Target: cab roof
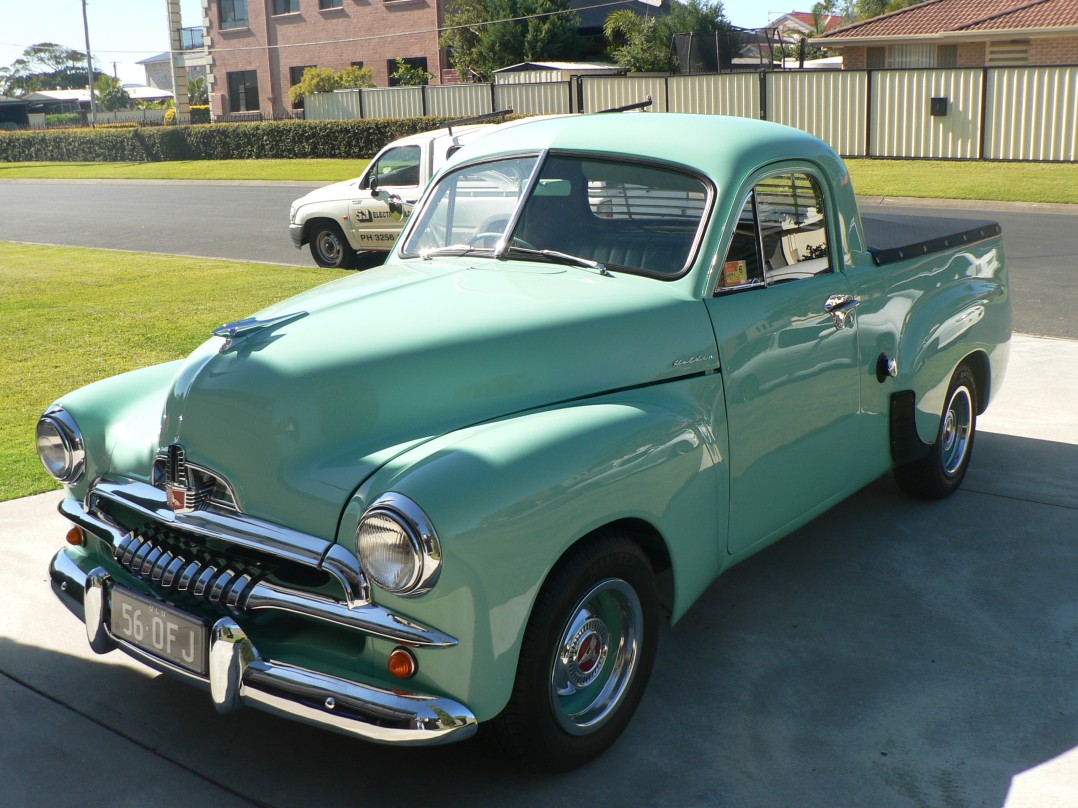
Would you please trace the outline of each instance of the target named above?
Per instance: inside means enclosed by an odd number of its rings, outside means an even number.
[[[534,122],[524,121],[510,127],[497,127],[458,153],[460,158],[475,159],[487,156],[549,149],[641,157],[682,165],[696,170],[718,181],[730,175],[731,166],[756,166],[780,160],[800,159],[832,163],[838,159],[836,153],[824,142],[800,130],[774,123],[736,117],[671,113],[608,113],[545,118]]]

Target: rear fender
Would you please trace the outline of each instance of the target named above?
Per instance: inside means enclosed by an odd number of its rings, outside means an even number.
[[[968,359],[985,388],[980,391],[980,406],[984,407],[1003,377],[1011,332],[1011,313],[1001,241],[994,238],[952,255],[941,269],[925,272],[941,255],[929,256],[914,268],[914,283],[927,291],[917,296],[907,315],[897,353],[899,375],[896,379],[896,389],[913,390],[915,398],[914,418],[917,435],[926,443],[933,442],[937,433],[951,377],[958,366]]]

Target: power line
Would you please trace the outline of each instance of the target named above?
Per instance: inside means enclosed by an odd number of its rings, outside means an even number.
[[[523,21],[623,5],[633,5],[638,0],[611,0],[605,2],[583,7],[532,14],[453,26],[443,26],[396,33],[377,34],[339,39],[321,40],[310,42],[211,48],[215,52],[228,52],[292,48],[370,41],[435,33],[439,34],[453,30],[481,28],[502,23]],[[135,50],[117,50],[99,49],[98,54],[141,54],[152,52],[145,49]],[[8,42],[0,42],[0,44],[24,49],[32,46]]]

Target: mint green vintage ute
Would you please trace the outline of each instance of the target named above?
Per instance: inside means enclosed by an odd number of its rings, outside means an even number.
[[[1001,385],[1012,320],[1000,229],[994,222],[860,215],[844,164],[826,144],[795,129],[750,120],[648,113],[553,118],[492,133],[456,154],[425,192],[385,266],[323,286],[221,328],[188,358],[101,381],[63,397],[43,415],[36,433],[42,461],[68,491],[59,508],[73,526],[50,568],[55,592],[83,620],[94,651],[123,650],[151,667],[203,686],[222,713],[246,704],[372,741],[404,745],[437,744],[488,732],[520,757],[554,770],[580,765],[612,745],[639,704],[655,657],[660,620],[676,622],[719,574],[891,470],[903,491],[939,498],[959,487],[972,453],[976,421]]]

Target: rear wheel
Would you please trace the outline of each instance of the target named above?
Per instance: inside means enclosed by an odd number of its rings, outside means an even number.
[[[911,495],[928,499],[939,499],[950,495],[961,485],[971,457],[975,435],[978,406],[978,393],[975,378],[967,365],[961,365],[954,373],[949,388],[936,441],[928,455],[920,460],[895,468],[895,478],[902,490]]]
[[[572,769],[596,757],[613,744],[633,716],[650,676],[657,645],[659,607],[652,569],[646,557],[634,543],[610,533],[571,551],[552,572],[538,596],[525,633],[514,689],[508,706],[491,725],[505,747],[525,763],[557,771]]]
[[[309,245],[311,254],[318,266],[345,269],[350,268],[354,265],[356,254],[349,245],[340,227],[335,222],[324,222],[313,225],[309,237]]]

